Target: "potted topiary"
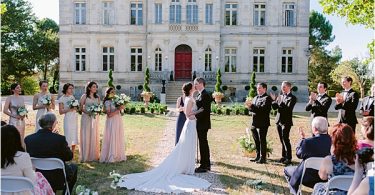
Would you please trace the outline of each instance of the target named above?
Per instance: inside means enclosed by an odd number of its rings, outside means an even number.
[[[143,92],[141,94],[142,98],[143,96],[143,101],[145,102],[144,104],[146,108],[147,108],[150,101],[150,98],[154,95],[151,91],[149,87],[150,79],[150,74],[149,69],[147,66],[145,73],[144,83],[143,88]]]
[[[248,95],[246,99],[245,104],[249,104],[251,103],[253,98],[255,97],[257,92],[256,91],[256,82],[255,80],[256,76],[254,71],[251,76],[250,83],[249,82],[250,89],[248,93]]]
[[[222,83],[221,79],[221,75],[220,68],[219,68],[216,74],[216,79],[215,90],[213,94],[212,95],[212,96],[215,100],[216,103],[219,104],[221,103],[222,99],[224,96],[224,94],[220,91],[220,87]]]

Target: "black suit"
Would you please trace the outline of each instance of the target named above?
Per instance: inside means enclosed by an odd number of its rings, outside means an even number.
[[[321,116],[327,118],[327,113],[329,109],[332,102],[332,99],[327,94],[320,95],[318,95],[316,100],[312,103],[308,102],[305,108],[306,111],[311,111],[311,118],[313,118],[317,116]]]
[[[65,161],[69,161],[73,158],[73,154],[68,145],[65,136],[60,135],[52,132],[52,131],[44,129],[40,129],[39,131],[26,137],[25,139],[26,149],[31,157],[42,158],[58,158],[65,162]],[[50,184],[54,191],[64,189],[64,178],[62,170],[55,170],[47,171],[39,170],[46,178]],[[74,164],[65,164],[65,170],[67,175],[67,179],[71,194],[75,183],[77,179],[77,166]]]
[[[249,111],[253,113],[253,118],[252,125],[251,129],[253,138],[256,146],[257,153],[257,157],[259,157],[262,159],[266,159],[266,148],[267,146],[266,139],[268,128],[270,125],[270,119],[269,114],[271,110],[271,106],[272,102],[272,98],[265,93],[261,96],[257,96],[253,99],[252,104],[249,109]],[[257,129],[259,129],[259,134],[257,130]]]
[[[368,111],[369,113],[369,114],[365,116],[374,116],[374,97],[370,96],[366,96],[368,97],[365,97],[362,101],[360,109],[360,114],[361,112],[362,116],[364,111]]]
[[[293,115],[293,110],[295,105],[297,101],[297,99],[291,92],[287,95],[281,95],[281,97],[279,100],[275,100],[272,104],[272,108],[276,110],[277,110],[276,121],[279,138],[282,144],[282,158],[287,159],[291,160],[292,158],[292,154],[290,141],[289,136],[290,130],[293,125],[292,117]]]
[[[196,114],[197,122],[197,132],[199,141],[200,155],[201,159],[200,160],[200,167],[204,168],[205,169],[210,169],[210,156],[209,147],[207,139],[207,133],[211,126],[210,114],[211,112],[211,103],[212,99],[208,92],[204,89],[198,96],[196,100],[196,104],[198,109],[203,108],[204,110],[200,113]]]
[[[284,171],[286,175],[289,180],[290,189],[292,194],[296,194],[298,190],[300,183],[304,166],[304,161],[311,157],[323,157],[330,155],[331,141],[331,137],[327,134],[319,134],[313,137],[301,140],[298,145],[296,149],[296,153],[297,157],[304,160],[297,166],[290,166],[285,168]],[[303,185],[313,188],[314,185],[319,182],[324,182],[320,178],[318,174],[318,170],[310,169],[306,169],[303,181]]]
[[[355,111],[358,105],[359,101],[359,97],[358,93],[350,89],[347,93],[346,97],[342,103],[340,104],[336,104],[335,109],[338,110],[339,110],[338,119],[337,119],[339,123],[345,123],[352,127],[354,132],[355,132],[356,124],[357,124],[357,120],[356,116]],[[342,92],[341,95],[344,96],[344,92]]]

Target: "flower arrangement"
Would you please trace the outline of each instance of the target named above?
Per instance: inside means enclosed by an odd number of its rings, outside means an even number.
[[[95,118],[97,114],[98,115],[102,115],[103,113],[103,105],[101,104],[95,104],[90,106],[85,110],[91,114],[89,114],[90,116]]]
[[[143,91],[142,91],[141,95],[142,97],[145,96],[153,97],[154,95],[154,93],[153,92]]]
[[[76,194],[81,195],[98,195],[98,192],[96,191],[94,191],[90,189],[85,186],[81,185],[78,185],[76,188]]]
[[[119,94],[121,95],[115,95],[113,99],[113,101],[116,107],[124,106],[125,105],[130,102],[131,98],[128,96],[124,94]]]
[[[25,106],[20,106],[17,110],[17,114],[20,116],[26,116],[27,118],[28,111]]]
[[[67,103],[70,109],[78,109],[79,108],[79,104],[78,100],[72,99],[67,102]]]
[[[115,189],[117,188],[117,184],[121,178],[123,176],[121,175],[114,170],[108,174],[111,175],[108,177],[113,179],[110,185],[111,188]]]
[[[246,135],[242,136],[239,139],[238,137],[238,141],[241,147],[244,151],[244,152],[251,153],[255,152],[256,151],[256,147],[255,143],[250,134],[250,132],[249,128],[246,128]],[[272,154],[273,149],[271,145],[272,145],[272,142],[267,141],[266,152],[268,157],[271,153]]]
[[[51,96],[50,95],[46,95],[42,97],[41,100],[41,101],[43,105],[47,105],[47,106],[51,104]]]
[[[224,94],[218,91],[214,91],[216,92],[213,92],[212,97],[215,98],[215,97],[219,98],[223,98],[224,96]]]

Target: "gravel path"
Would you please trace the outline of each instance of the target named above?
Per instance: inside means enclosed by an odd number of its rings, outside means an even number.
[[[168,115],[168,121],[165,129],[161,138],[158,146],[154,152],[153,157],[151,160],[152,166],[156,166],[161,163],[164,158],[172,151],[174,147],[175,135],[175,131],[176,121],[177,117],[175,112],[171,111]],[[225,190],[224,185],[220,181],[218,173],[216,169],[215,165],[212,166],[212,171],[205,173],[193,174],[196,176],[204,179],[210,182],[211,186],[206,190],[202,190],[191,193],[179,193],[185,195],[198,195],[204,194],[202,195],[223,194],[229,194]],[[154,193],[148,193],[137,191],[130,191],[129,194],[134,195],[143,195],[156,194]]]

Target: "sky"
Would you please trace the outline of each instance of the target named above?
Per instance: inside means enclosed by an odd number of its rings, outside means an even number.
[[[324,14],[327,19],[329,20],[333,27],[333,35],[335,35],[335,39],[326,49],[331,49],[338,45],[342,50],[343,57],[342,60],[347,60],[356,57],[360,58],[364,58],[368,56],[368,52],[367,45],[374,36],[374,32],[370,29],[366,29],[360,25],[346,25],[346,19],[334,16]],[[39,18],[43,18],[47,17],[59,22],[59,0],[28,0],[32,4],[35,15]],[[315,10],[322,13],[322,7],[319,5],[318,0],[310,0],[310,10]]]

